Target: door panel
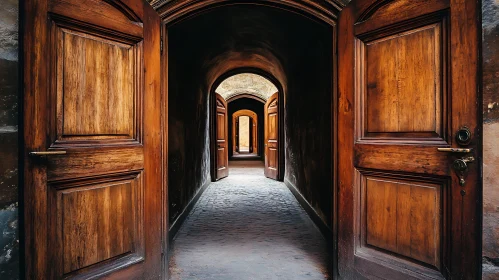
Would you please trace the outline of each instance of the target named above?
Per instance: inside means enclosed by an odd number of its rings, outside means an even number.
[[[279,156],[278,147],[279,147],[278,140],[278,93],[274,93],[267,101],[264,108],[265,122],[264,130],[265,132],[265,171],[264,169],[265,176],[277,180],[279,175],[278,172],[279,161],[278,160]]]
[[[480,164],[477,79],[478,67],[478,11],[474,2],[446,0],[416,1],[400,0],[392,1],[355,0],[340,14],[339,29],[339,93],[338,137],[339,177],[339,210],[338,239],[339,246],[338,265],[340,279],[370,278],[397,279],[477,279],[479,270],[479,214],[477,206],[481,186],[478,177]],[[471,143],[457,143],[455,136],[464,125],[472,131]],[[465,172],[459,173],[452,168],[455,159],[474,158]],[[471,148],[472,152],[452,153],[444,148]],[[461,177],[466,180],[464,186],[459,185]]]
[[[216,145],[216,180],[223,178],[228,176],[228,131],[227,108],[227,104],[223,97],[218,94],[216,94]]]
[[[157,199],[162,194],[161,173],[161,135],[160,80],[159,17],[147,2],[139,0],[120,1],[74,0],[26,1],[25,8],[25,43],[24,47],[25,71],[24,119],[25,137],[25,177],[26,279],[97,278],[148,278],[161,276],[161,239],[162,201]],[[31,152],[49,152],[49,155],[38,155]]]

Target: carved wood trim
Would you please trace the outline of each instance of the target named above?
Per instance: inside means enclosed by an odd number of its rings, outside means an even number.
[[[141,26],[143,26],[142,19],[132,10],[125,4],[122,1],[118,0],[102,0],[114,7],[121,12],[126,16],[132,21]]]
[[[154,0],[150,3],[158,12],[165,23],[170,24],[179,20],[209,9],[222,6],[238,4],[255,4],[269,6],[291,11],[320,20],[330,25],[334,25],[339,13],[346,5],[343,1],[337,0],[316,1],[306,0],[269,0],[263,1],[245,0],[234,3],[228,0],[208,0],[204,1],[186,0],[175,1],[161,0]]]

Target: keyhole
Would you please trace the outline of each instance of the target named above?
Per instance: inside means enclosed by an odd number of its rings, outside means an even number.
[[[468,127],[463,127],[457,132],[456,137],[456,141],[457,141],[459,145],[467,145],[470,143],[471,139],[471,132]]]

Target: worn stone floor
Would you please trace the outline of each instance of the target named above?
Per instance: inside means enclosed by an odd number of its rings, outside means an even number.
[[[286,186],[282,183],[263,177],[263,164],[259,161],[230,162],[229,177],[210,185],[194,207],[171,244],[170,257],[170,280],[200,279],[205,280],[284,279],[288,280],[299,279],[329,279],[328,265],[330,261],[326,241]]]

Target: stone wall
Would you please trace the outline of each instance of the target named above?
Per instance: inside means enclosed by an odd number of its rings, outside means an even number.
[[[18,66],[18,0],[2,0],[0,7],[0,279],[17,279],[19,276],[19,251],[18,228],[18,147]]]
[[[483,235],[484,279],[499,279],[499,139],[499,26],[499,0],[483,0],[482,4],[483,22],[483,92],[484,126],[484,144],[483,185],[484,189],[483,222]]]

